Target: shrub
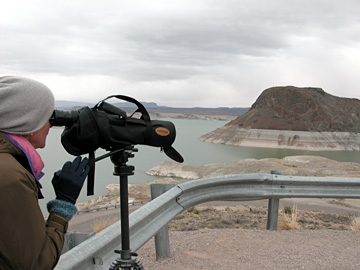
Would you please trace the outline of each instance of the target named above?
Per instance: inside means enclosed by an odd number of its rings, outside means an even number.
[[[297,214],[296,207],[286,206],[281,210],[282,221],[279,226],[279,228],[283,230],[300,229],[300,226],[297,220]]]
[[[286,206],[283,208],[283,212],[288,215],[292,215],[294,211],[294,209],[290,206]]]
[[[200,210],[195,207],[191,207],[186,211],[191,212],[196,215],[199,215],[200,214]]]

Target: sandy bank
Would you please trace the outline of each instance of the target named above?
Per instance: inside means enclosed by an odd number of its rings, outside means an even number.
[[[224,126],[206,134],[200,137],[200,141],[222,144],[253,147],[274,148],[281,148],[305,150],[318,151],[330,150],[333,151],[340,151],[344,150],[349,151],[360,151],[360,134],[356,133],[342,132],[314,132],[300,131],[278,130],[252,129],[245,129],[232,126]]]

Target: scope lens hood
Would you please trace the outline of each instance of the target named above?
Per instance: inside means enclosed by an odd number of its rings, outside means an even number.
[[[165,153],[169,158],[173,159],[173,160],[178,162],[181,163],[185,160],[183,158],[173,147],[169,146],[168,147],[164,147],[163,149]]]

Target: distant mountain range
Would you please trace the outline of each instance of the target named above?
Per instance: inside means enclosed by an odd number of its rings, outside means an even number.
[[[229,107],[207,108],[203,107],[183,108],[160,106],[153,102],[141,102],[142,105],[147,109],[149,113],[156,113],[165,114],[169,113],[174,114],[180,114],[217,115],[223,115],[238,116],[243,114],[248,111],[250,107]],[[67,110],[77,110],[82,107],[87,106],[91,108],[96,104],[92,103],[81,102],[71,101],[64,101],[60,100],[55,102],[56,109]],[[114,105],[125,110],[129,110],[136,109],[136,105],[132,103],[126,102],[119,102],[111,104]]]

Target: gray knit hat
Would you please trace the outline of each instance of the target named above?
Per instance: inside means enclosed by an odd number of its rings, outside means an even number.
[[[0,130],[7,133],[23,135],[30,134],[41,129],[50,118],[54,110],[55,103],[54,96],[50,89],[41,83],[34,80],[22,77],[12,76],[4,76],[0,78]]]

